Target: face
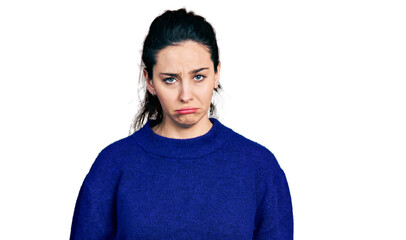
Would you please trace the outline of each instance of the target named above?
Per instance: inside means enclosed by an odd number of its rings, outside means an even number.
[[[208,118],[208,113],[214,88],[218,87],[220,67],[220,63],[217,69],[217,73],[214,72],[214,68],[210,53],[206,46],[193,41],[187,41],[174,46],[169,46],[159,51],[156,57],[156,64],[153,68],[153,79],[148,79],[147,71],[144,71],[144,75],[147,82],[147,89],[152,94],[157,95],[162,107],[163,113],[163,124],[174,124],[185,127],[193,125],[203,119]],[[183,108],[193,108],[198,109],[194,112],[189,113],[178,111]]]

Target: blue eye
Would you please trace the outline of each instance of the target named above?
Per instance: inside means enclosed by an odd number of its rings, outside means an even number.
[[[172,84],[174,81],[172,83],[172,80],[177,80],[175,78],[171,77],[167,78],[166,77],[163,81],[168,84]]]
[[[202,75],[196,75],[194,78],[198,81],[202,81],[205,77]]]

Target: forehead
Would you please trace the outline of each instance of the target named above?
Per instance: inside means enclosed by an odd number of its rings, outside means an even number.
[[[209,50],[205,45],[192,41],[186,41],[188,42],[183,42],[177,45],[167,47],[158,52],[156,59],[157,60],[155,68],[166,71],[181,71],[184,69],[194,69],[198,67],[210,67],[213,65],[210,54]]]

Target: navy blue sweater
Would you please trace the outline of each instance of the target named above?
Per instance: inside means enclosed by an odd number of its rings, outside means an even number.
[[[77,199],[72,222],[70,240],[93,240],[122,239],[134,240],[155,239],[197,239],[246,240],[250,239],[265,240],[293,240],[293,219],[291,199],[285,175],[274,156],[267,148],[238,134],[214,118],[209,118],[213,124],[210,130],[203,135],[194,138],[184,139],[167,138],[157,134],[151,128],[155,122],[151,119],[140,129],[129,136],[111,144],[100,152],[85,178]]]

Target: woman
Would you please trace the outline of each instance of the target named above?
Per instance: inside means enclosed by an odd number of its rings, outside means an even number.
[[[284,240],[293,239],[293,221],[291,199],[285,175],[271,152],[263,146],[240,135],[207,114],[215,112],[215,107],[211,102],[213,92],[219,89],[220,64],[215,33],[212,27],[204,18],[184,9],[167,11],[152,22],[144,44],[142,58],[146,89],[145,101],[135,121],[133,134],[108,146],[100,152],[83,183],[76,203],[71,232],[71,239],[223,239],[265,239]]]

